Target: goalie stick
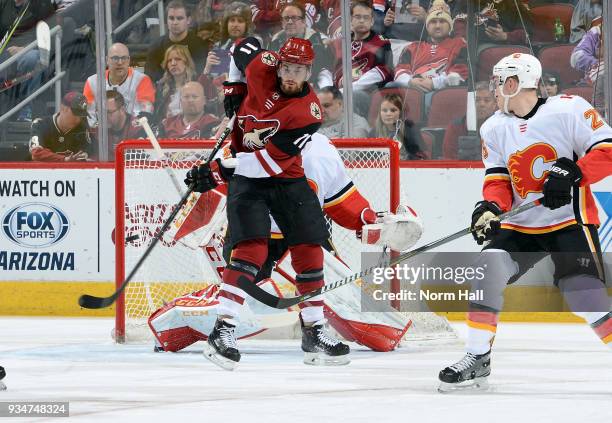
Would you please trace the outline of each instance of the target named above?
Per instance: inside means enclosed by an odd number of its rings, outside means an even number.
[[[132,270],[120,286],[111,296],[105,297],[100,297],[84,294],[79,298],[78,302],[81,307],[89,309],[95,309],[106,308],[113,304],[122,293],[164,234],[170,226],[177,215],[189,198],[193,191],[193,187],[189,187],[179,202],[174,208],[172,212],[153,239],[151,243],[136,264]],[[215,155],[220,149],[223,143],[232,131],[236,117],[235,114],[229,121],[227,126],[217,141],[205,163],[210,163]]]
[[[358,281],[370,274],[376,269],[381,267],[381,263],[366,269],[361,272],[339,280],[308,293],[294,297],[280,298],[269,293],[254,284],[245,277],[240,277],[238,280],[239,287],[255,299],[268,306],[279,309],[289,308],[309,299],[350,283]],[[393,266],[417,255],[462,237],[472,232],[469,227],[413,250],[402,254],[390,260],[386,265]],[[540,204],[540,198],[531,202],[525,204],[498,216],[499,220],[503,220],[511,217],[528,210]],[[482,229],[482,227],[476,227],[474,230]]]

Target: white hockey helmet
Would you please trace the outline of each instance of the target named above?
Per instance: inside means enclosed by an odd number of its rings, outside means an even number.
[[[532,88],[538,88],[538,84],[542,74],[542,67],[540,61],[532,55],[523,53],[514,53],[503,58],[494,66],[493,71],[494,81],[499,85],[503,85],[508,77],[515,76],[518,78],[519,84],[518,90]]]

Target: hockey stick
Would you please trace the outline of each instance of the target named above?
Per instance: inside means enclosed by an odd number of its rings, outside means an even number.
[[[34,69],[22,75],[9,80],[4,80],[0,86],[0,93],[8,90],[15,86],[24,82],[32,78],[43,71],[48,68],[50,60],[50,30],[48,24],[43,21],[38,21],[36,28],[36,35],[37,47],[39,51],[39,60]]]
[[[106,308],[113,304],[122,293],[164,234],[170,226],[179,212],[185,204],[193,191],[193,187],[189,187],[179,202],[174,208],[172,212],[153,239],[151,243],[143,254],[127,277],[120,286],[111,296],[105,297],[98,297],[85,294],[80,297],[78,301],[79,305],[84,308],[95,309]],[[232,131],[236,116],[234,115],[217,141],[205,163],[207,164],[211,162],[213,158],[220,149],[222,145]]]
[[[162,164],[164,168],[168,174],[179,195],[183,195],[184,188],[182,184],[178,181],[177,177],[172,168],[164,164],[164,154],[162,150],[158,140],[149,124],[146,115],[138,119],[139,124],[142,126],[158,157],[158,159]]]
[[[361,272],[337,281],[305,294],[293,297],[281,298],[275,296],[262,289],[254,284],[245,277],[240,277],[238,280],[239,287],[255,299],[268,306],[274,308],[283,309],[291,307],[326,292],[357,281],[370,274],[376,269],[381,267],[381,263],[366,269]],[[386,266],[392,266],[402,262],[419,254],[450,242],[471,233],[471,229],[468,227],[438,240],[432,242],[414,250],[401,254],[388,262]],[[498,219],[503,220],[511,217],[535,207],[540,204],[541,199],[537,199],[500,215]],[[482,227],[476,227],[474,230],[482,229]]]
[[[28,1],[9,29],[5,34],[0,42],[0,55],[9,43],[16,29],[19,25],[25,14],[29,8],[30,2]]]

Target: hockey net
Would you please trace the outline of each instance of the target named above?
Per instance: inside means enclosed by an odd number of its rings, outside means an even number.
[[[214,141],[160,141],[164,157],[159,157],[147,139],[122,142],[117,148],[116,163],[116,282],[118,287],[133,268],[182,196],[182,181],[186,172],[194,165],[205,160],[214,145]],[[117,302],[114,337],[117,342],[141,342],[153,339],[147,324],[148,317],[159,307],[181,295],[201,289],[217,281],[215,270],[210,265],[203,250],[188,239],[176,243],[176,232],[171,229],[165,233]],[[355,185],[377,211],[395,210],[399,202],[399,152],[396,144],[390,140],[374,139],[341,139],[334,142]],[[407,338],[419,340],[454,338],[455,334],[444,318],[428,312],[410,313],[413,325],[407,334]],[[359,271],[363,247],[352,232],[329,221],[332,242],[344,261],[354,270]],[[200,212],[212,216],[221,210],[224,198],[212,191],[206,194],[207,209]]]

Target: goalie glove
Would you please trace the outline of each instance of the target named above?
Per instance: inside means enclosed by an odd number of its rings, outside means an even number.
[[[477,203],[473,212],[470,229],[475,240],[477,241],[478,245],[482,245],[486,241],[491,239],[497,232],[500,228],[501,224],[499,219],[496,217],[502,214],[502,210],[498,207],[496,203],[484,200]]]
[[[395,251],[404,251],[409,249],[415,245],[423,234],[423,225],[421,220],[411,207],[400,205],[396,214],[388,213],[382,213],[374,224],[367,224],[363,226],[361,239],[363,244],[386,246]]]
[[[188,187],[192,187],[195,192],[203,193],[209,191],[226,182],[233,175],[235,168],[235,159],[216,159],[209,163],[202,164],[198,166],[194,166],[187,174],[184,182]]]

